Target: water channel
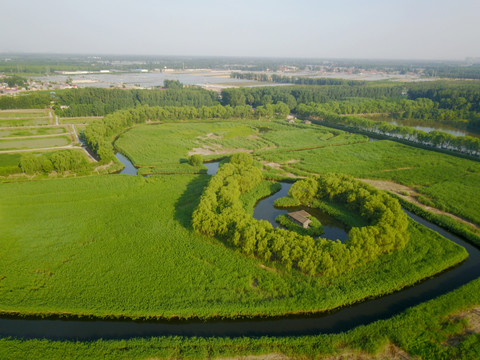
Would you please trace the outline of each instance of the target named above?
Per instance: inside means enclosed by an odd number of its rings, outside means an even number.
[[[404,126],[411,127],[423,131],[427,133],[434,131],[441,131],[456,136],[468,136],[480,138],[480,134],[457,128],[451,125],[439,122],[433,121],[413,119],[401,119],[397,120],[387,116],[379,116],[372,118],[375,120],[389,123],[393,125],[400,126]]]
[[[426,280],[416,285],[383,297],[365,301],[358,304],[327,313],[297,316],[284,316],[279,318],[196,321],[157,321],[153,322],[125,320],[63,320],[41,319],[18,319],[8,318],[0,319],[0,337],[41,338],[61,340],[127,339],[137,337],[170,336],[226,336],[230,337],[241,336],[290,336],[340,332],[381,319],[385,319],[401,312],[408,308],[451,291],[479,277],[480,273],[480,251],[465,241],[429,222],[407,211],[409,217],[435,231],[465,248],[469,254],[468,259],[461,264],[432,278]],[[282,190],[258,203],[255,210],[256,218],[266,218],[262,215],[271,212],[270,220],[280,213],[273,206],[274,199],[287,195],[289,184],[282,183]],[[216,172],[215,163],[211,163],[211,173]],[[123,157],[116,156],[123,162]]]

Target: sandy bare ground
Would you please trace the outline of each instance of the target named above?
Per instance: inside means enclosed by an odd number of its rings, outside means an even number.
[[[366,353],[352,352],[346,351],[340,354],[334,356],[328,357],[322,357],[319,359],[332,360],[401,360],[414,359],[402,349],[392,344],[389,344],[381,351],[378,354],[374,355]]]
[[[269,354],[259,355],[255,355],[241,356],[235,357],[217,358],[217,360],[282,360],[293,359],[293,358],[283,354],[277,353],[273,353]]]
[[[273,162],[269,162],[263,161],[261,162],[264,166],[268,166],[275,169],[282,169],[282,165],[278,163]]]
[[[463,311],[451,317],[453,318],[462,319],[466,318],[468,321],[467,332],[476,333],[480,333],[480,305],[465,311]]]
[[[345,350],[340,354],[333,356],[318,357],[318,359],[331,360],[403,360],[414,359],[412,357],[400,348],[392,344],[388,344],[379,354],[374,355],[366,353],[354,352],[349,350]],[[257,355],[253,355],[233,357],[217,358],[217,360],[276,360],[299,359],[306,358],[302,356],[290,356],[279,353],[269,353],[271,354]]]
[[[211,146],[203,146],[205,147],[197,148],[193,148],[188,154],[189,156],[194,155],[219,155],[236,153],[241,152],[251,153],[254,151],[253,150],[238,148],[234,149],[224,148],[218,148]]]
[[[413,189],[409,187],[390,181],[381,180],[363,179],[358,179],[379,189],[391,192],[395,194],[403,199],[412,203],[430,212],[441,215],[445,215],[450,217],[455,220],[468,225],[480,232],[480,226],[474,223],[468,221],[450,213],[440,210],[436,208],[430,207],[419,202],[414,196],[421,195]],[[409,195],[404,195],[405,192]]]

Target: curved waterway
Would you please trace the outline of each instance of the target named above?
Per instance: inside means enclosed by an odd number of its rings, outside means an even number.
[[[479,277],[480,273],[480,251],[460,238],[417,216],[406,211],[408,216],[465,248],[469,254],[469,258],[461,264],[437,276],[395,293],[363,302],[328,313],[299,316],[285,316],[280,318],[197,321],[158,321],[152,322],[125,320],[61,320],[39,319],[0,319],[0,337],[41,338],[61,340],[127,339],[137,337],[170,336],[226,336],[230,337],[241,336],[290,336],[340,332],[378,320],[388,318],[403,311],[408,308],[451,291]],[[284,196],[288,193],[288,184],[282,184],[282,189],[275,194],[261,201],[255,209],[256,213],[261,206],[264,213],[269,206],[273,217],[277,210],[273,206],[273,201],[277,198]]]

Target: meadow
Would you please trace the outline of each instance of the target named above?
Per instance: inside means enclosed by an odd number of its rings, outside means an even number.
[[[48,110],[40,110],[34,109],[36,110],[17,110],[13,111],[9,110],[5,111],[0,111],[0,119],[2,119],[9,118],[7,119],[16,118],[31,118],[44,117],[48,116]]]
[[[40,127],[42,128],[18,129],[8,129],[0,130],[0,138],[9,137],[21,137],[34,136],[45,135],[62,134],[67,132],[64,127]]]
[[[49,137],[34,137],[19,139],[0,139],[0,150],[10,150],[31,149],[44,148],[65,146],[71,144],[71,139],[67,136],[53,136]]]
[[[62,124],[88,124],[94,121],[95,120],[104,118],[101,116],[97,116],[99,117],[75,117],[59,118],[59,123]]]
[[[9,119],[0,119],[0,127],[12,127],[41,126],[48,125],[52,124],[50,118],[46,117],[38,117],[40,118],[36,118],[14,119],[15,118]]]
[[[124,154],[138,167],[175,168],[178,164],[186,162],[189,154],[194,152],[206,156],[227,154],[241,150],[251,152],[268,151],[280,148],[291,150],[329,146],[368,141],[365,136],[348,134],[344,132],[314,125],[294,124],[288,124],[284,121],[244,121],[214,122],[169,123],[154,125],[139,125],[123,133],[115,143],[115,147]]]
[[[117,175],[0,184],[0,226],[2,230],[0,277],[0,308],[4,314],[80,316],[147,318],[189,318],[234,317],[244,315],[276,315],[288,313],[321,311],[352,303],[371,296],[378,296],[417,282],[465,259],[465,250],[435,233],[413,222],[409,224],[411,240],[405,249],[379,257],[366,265],[339,276],[312,277],[243,255],[227,247],[220,241],[202,236],[193,231],[190,224],[192,213],[210,176],[205,175],[155,176],[149,178]]]
[[[344,173],[359,178],[381,179],[396,182],[410,187],[427,196],[437,207],[473,221],[480,225],[480,208],[479,203],[471,200],[478,197],[478,187],[480,183],[480,163],[444,154],[412,147],[386,140],[365,143],[353,144],[335,147],[328,147],[295,152],[279,151],[261,153],[259,157],[264,161],[280,163],[290,172],[300,175],[309,174]]]

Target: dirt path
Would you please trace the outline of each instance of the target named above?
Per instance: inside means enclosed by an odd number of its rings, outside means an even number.
[[[411,188],[394,182],[382,180],[362,179],[358,179],[379,189],[391,192],[395,194],[403,199],[416,205],[423,209],[436,214],[449,216],[451,218],[455,220],[470,226],[474,228],[480,233],[480,226],[450,213],[440,210],[436,208],[425,205],[418,201],[415,196],[420,195],[418,192]]]

